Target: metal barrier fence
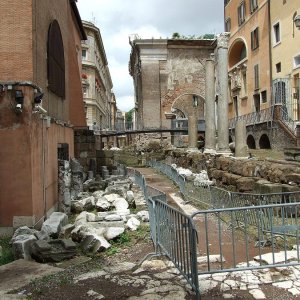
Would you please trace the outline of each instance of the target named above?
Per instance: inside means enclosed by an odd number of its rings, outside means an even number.
[[[205,253],[205,263],[200,265],[199,270],[199,274],[209,274],[223,272],[227,272],[278,267],[283,267],[299,265],[300,261],[299,242],[299,220],[298,215],[300,202],[292,203],[252,206],[248,207],[229,208],[215,209],[195,212],[192,217],[197,224],[199,242],[199,253]],[[279,236],[277,230],[278,224],[274,214],[277,210],[282,211],[293,211],[296,215],[293,226],[294,234],[292,238],[287,231],[291,230],[288,219],[284,214],[282,217],[282,226],[286,226],[287,230],[282,230]],[[238,229],[232,226],[228,231],[227,224],[228,223],[221,221],[225,219],[233,223],[238,214],[239,220],[244,225]],[[266,231],[266,226],[268,229],[269,248],[264,248],[260,242],[257,246],[257,240],[263,240],[262,233]],[[217,259],[212,260],[212,255],[217,255]],[[292,245],[294,245],[294,250],[290,250]],[[270,252],[268,255],[264,256],[265,252]]]
[[[247,213],[247,224],[261,228],[262,232],[262,239],[257,241],[263,245],[265,245],[268,241],[264,239],[264,233],[271,232],[278,234],[284,233],[291,236],[296,236],[298,229],[296,225],[298,221],[298,210],[297,206],[288,206],[290,205],[283,206],[283,204],[289,204],[298,203],[300,199],[300,191],[283,193],[259,194],[252,194],[231,192],[215,187],[211,187],[212,201],[212,206],[217,209],[224,208],[236,208],[278,204],[277,208],[272,211],[272,214],[269,214],[269,211],[261,211],[260,220],[257,219],[256,211],[250,210]],[[232,227],[241,227],[245,226],[244,221],[244,215],[236,211],[230,221]],[[261,224],[264,226],[259,226]]]
[[[197,264],[197,233],[193,221],[190,217],[168,205],[166,202],[166,195],[157,189],[146,184],[146,181],[144,177],[139,171],[128,168],[127,174],[134,179],[135,183],[139,185],[145,196],[148,205],[150,225],[151,237],[154,243],[155,251],[155,255],[161,254],[166,256],[173,262],[175,266],[180,272],[191,286],[196,293],[196,298],[200,299]]]
[[[128,173],[142,189],[147,200],[149,212],[151,235],[155,248],[155,255],[165,255],[172,261],[196,293],[196,299],[200,299],[198,275],[279,267],[295,266],[300,264],[299,222],[300,214],[299,192],[279,194],[249,194],[235,193],[215,187],[210,188],[213,209],[199,211],[189,216],[168,205],[164,193],[146,184],[144,176],[136,170],[128,169]],[[175,177],[173,171],[169,171],[171,176]],[[163,169],[162,162],[159,168]],[[185,191],[189,190],[185,185]],[[294,250],[290,250],[293,245]]]
[[[203,204],[207,206],[211,206],[211,198],[210,187],[204,183],[202,186],[197,186],[191,181],[186,180],[184,176],[180,175],[175,168],[162,162],[153,160],[147,161],[147,165],[161,172],[166,175],[166,176],[177,184],[179,188],[181,193],[186,201],[190,201],[197,204]]]

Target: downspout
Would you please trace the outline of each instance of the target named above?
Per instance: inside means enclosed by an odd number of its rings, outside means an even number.
[[[269,55],[270,73],[270,101],[272,106],[272,99],[273,95],[272,86],[273,70],[272,61],[272,49],[271,42],[272,44],[271,33],[272,33],[271,26],[271,10],[270,5],[271,0],[268,0],[268,17],[269,35]]]

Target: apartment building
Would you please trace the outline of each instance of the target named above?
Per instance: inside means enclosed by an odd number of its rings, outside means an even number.
[[[87,125],[91,127],[94,124],[98,125],[100,129],[109,129],[112,127],[111,106],[114,98],[112,92],[113,84],[111,78],[106,55],[100,31],[92,22],[83,21],[83,25],[87,35],[87,40],[82,42],[82,78],[83,94],[86,111]]]
[[[271,72],[270,49],[269,24],[269,1],[265,0],[225,0],[225,31],[230,32],[229,47],[229,64],[228,68],[229,80],[229,118],[233,118],[238,116],[260,111],[267,108],[271,105]]]
[[[300,31],[297,25],[297,17],[300,21],[300,2],[298,1],[284,0],[286,1],[279,0],[281,1],[270,1],[270,22],[271,26],[270,30],[271,40],[272,76],[273,100],[275,104],[281,104],[283,113],[288,117],[295,121],[299,121],[300,119],[299,87],[300,59]]]

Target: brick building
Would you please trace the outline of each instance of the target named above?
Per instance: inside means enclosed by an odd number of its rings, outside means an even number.
[[[205,62],[215,50],[215,40],[209,40],[164,39],[139,39],[137,38],[131,41],[132,50],[129,65],[129,71],[134,80],[135,98],[135,119],[137,129],[148,128],[171,128],[172,119],[177,118],[187,119],[190,114],[195,113],[198,119],[204,119],[205,79]]]
[[[38,226],[48,213],[57,208],[58,190],[58,159],[68,159],[74,156],[74,136],[72,126],[86,126],[81,83],[81,40],[86,38],[75,0],[3,0],[1,4],[0,19],[0,136],[1,143],[0,154],[0,233],[6,232],[21,225]]]

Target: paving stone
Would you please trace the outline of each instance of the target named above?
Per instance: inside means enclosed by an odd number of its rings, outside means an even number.
[[[199,287],[201,295],[202,293],[204,294],[216,287],[218,284],[218,282],[210,280],[201,280],[203,281],[199,281]]]
[[[75,283],[79,282],[80,281],[91,279],[97,278],[107,275],[108,273],[102,270],[101,271],[91,272],[83,274],[78,276],[73,279]]]
[[[249,291],[250,295],[251,293],[253,297],[258,300],[261,299],[266,299],[266,297],[262,290],[258,289],[253,289]]]
[[[288,289],[292,288],[293,284],[293,281],[281,281],[283,282],[278,282],[271,284],[274,286],[281,288]]]
[[[209,255],[209,259],[210,263],[214,263],[223,261],[224,262],[226,261],[224,257],[220,255]],[[200,264],[209,262],[208,261],[208,257],[206,256],[199,256],[201,257],[197,257],[197,262]]]
[[[292,288],[287,290],[293,295],[299,295],[300,294],[300,290],[296,288]]]

